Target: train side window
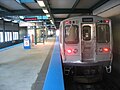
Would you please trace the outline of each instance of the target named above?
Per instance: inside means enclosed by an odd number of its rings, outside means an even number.
[[[89,26],[84,26],[82,27],[83,29],[82,33],[83,32],[82,34],[83,36],[82,35],[83,39],[83,40],[87,41],[91,40],[91,27]]]
[[[79,33],[78,26],[76,25],[68,25],[66,26],[65,27],[65,42],[68,44],[77,44],[79,41]]]
[[[110,34],[109,25],[105,24],[101,24],[97,25],[97,32],[96,33],[97,37],[96,35],[97,39],[97,42],[100,43],[108,43],[110,40]]]

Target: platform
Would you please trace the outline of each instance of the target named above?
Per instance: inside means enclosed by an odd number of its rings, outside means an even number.
[[[0,90],[31,90],[32,87],[36,81],[37,78],[39,73],[40,73],[43,66],[44,64],[45,66],[44,62],[46,62],[46,58],[48,58],[48,56],[52,47],[53,47],[55,41],[55,37],[53,38],[49,38],[44,44],[42,43],[38,43],[38,44],[31,47],[32,48],[27,50],[23,48],[23,44],[17,45],[7,48],[2,49],[0,52]],[[41,82],[44,82],[44,78],[43,81]],[[47,65],[46,66],[47,68]]]
[[[56,42],[54,46],[54,48],[50,62],[46,77],[44,84],[44,86],[42,90],[64,90],[64,83],[63,76],[62,67],[60,55],[59,44],[58,38],[56,38]]]

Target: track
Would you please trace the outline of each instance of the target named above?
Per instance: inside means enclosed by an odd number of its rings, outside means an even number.
[[[79,83],[75,81],[74,81],[72,76],[66,76],[64,77],[65,85],[65,90],[120,90],[119,86],[112,81],[112,77],[109,75],[104,75],[103,78],[103,80],[101,81],[89,84],[83,83]]]

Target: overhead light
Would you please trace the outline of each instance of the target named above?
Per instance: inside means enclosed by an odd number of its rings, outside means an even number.
[[[42,9],[44,13],[48,13],[48,10],[46,9]]]
[[[37,1],[40,6],[41,7],[45,7],[45,5],[43,1]]]
[[[6,21],[12,21],[12,20],[5,18],[3,19]]]
[[[50,14],[46,14],[46,15],[49,19],[50,15]]]
[[[20,20],[14,20],[11,22],[16,23],[20,22],[18,21]]]
[[[24,16],[19,16],[20,19],[24,19]]]
[[[49,21],[53,24],[54,24],[52,20]]]

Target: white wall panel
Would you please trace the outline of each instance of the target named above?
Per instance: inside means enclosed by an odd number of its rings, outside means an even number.
[[[120,0],[110,0],[110,1],[106,3],[92,12],[94,13],[92,14],[104,17],[109,17],[114,16],[120,14]]]

